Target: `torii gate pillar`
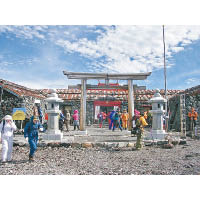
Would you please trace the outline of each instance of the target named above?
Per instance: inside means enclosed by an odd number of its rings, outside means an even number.
[[[132,119],[134,112],[134,99],[133,94],[134,96],[133,89],[133,80],[128,80],[128,109],[129,117],[128,130],[131,131],[132,127]]]
[[[86,131],[86,126],[85,128],[86,120],[86,95],[87,97],[86,88],[86,79],[81,79],[81,101],[80,116],[80,131]]]

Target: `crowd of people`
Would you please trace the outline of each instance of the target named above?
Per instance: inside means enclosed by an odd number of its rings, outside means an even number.
[[[110,112],[107,114],[104,112],[100,112],[97,116],[97,117],[99,121],[99,128],[101,128],[105,127],[105,123],[106,119],[107,119],[109,126],[109,130],[115,131],[116,128],[118,128],[122,131],[123,130],[127,130],[129,126],[130,121],[132,121],[133,125],[130,126],[134,126],[135,120],[136,119],[131,117],[131,120],[128,119],[130,119],[129,115],[127,111],[127,109],[124,109],[122,113],[121,112],[119,108],[116,111],[114,110]],[[152,117],[149,111],[144,111],[142,115],[144,116],[144,118],[147,122],[148,126],[151,126],[152,122]],[[141,114],[140,113],[139,111],[135,109],[134,112],[134,116],[137,118],[139,118]]]
[[[108,124],[108,129],[114,131],[117,129],[123,130],[127,130],[130,125],[132,127],[131,134],[137,136],[136,149],[142,148],[143,135],[144,131],[144,127],[151,127],[152,121],[152,117],[149,111],[141,112],[135,109],[134,111],[134,115],[130,117],[126,108],[121,112],[119,107],[117,110],[113,110],[109,113],[101,112],[97,115],[99,122],[99,128],[107,128],[105,123],[107,120]],[[39,131],[43,131],[48,128],[46,127],[44,122],[48,120],[48,116],[46,113],[43,118],[43,115],[41,109],[38,109],[38,111],[34,108],[33,116],[31,117],[29,122],[25,124],[24,133],[24,138],[28,141],[30,149],[29,156],[29,160],[33,162],[36,149],[37,151],[38,135]],[[0,124],[0,129],[1,137],[0,141],[2,144],[2,163],[6,162],[10,162],[12,159],[13,133],[17,128],[15,124],[10,115],[6,115]],[[63,132],[63,126],[66,125],[66,131],[70,131],[70,126],[73,122],[73,130],[79,130],[79,114],[78,110],[74,110],[73,114],[71,116],[69,110],[65,111],[64,115],[62,111],[59,116],[59,129]],[[190,117],[195,116],[194,118],[196,119],[196,114],[193,109],[192,112],[187,115]]]

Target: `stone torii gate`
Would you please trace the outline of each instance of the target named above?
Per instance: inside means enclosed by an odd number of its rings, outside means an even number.
[[[67,76],[69,80],[70,79],[81,79],[81,100],[80,119],[80,130],[82,131],[86,131],[86,126],[85,128],[86,120],[86,81],[89,79],[105,80],[107,84],[109,80],[128,80],[128,112],[130,117],[129,118],[129,131],[131,130],[132,126],[131,119],[134,113],[134,108],[133,89],[133,80],[144,80],[148,77],[147,76],[151,75],[151,72],[145,73],[125,73],[121,74],[107,73],[91,73],[77,72],[73,72],[63,71],[63,74]]]

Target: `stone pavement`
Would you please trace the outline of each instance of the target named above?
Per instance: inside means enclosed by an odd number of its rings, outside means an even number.
[[[79,147],[93,147],[97,146],[109,148],[130,147],[134,147],[134,146],[136,142],[136,137],[132,137],[130,132],[126,130],[121,131],[117,129],[114,131],[108,130],[108,128],[98,128],[94,126],[90,126],[86,127],[87,131],[87,134],[86,134],[80,131],[75,130],[77,131],[72,130],[73,127],[69,127],[72,129],[69,132],[63,131],[63,139],[60,141],[43,140],[42,135],[46,133],[40,133],[39,136],[39,140],[38,145],[39,147],[50,146],[64,146],[68,147],[68,146],[81,148]],[[23,135],[15,135],[14,140],[14,146],[29,146],[28,142],[24,139]],[[147,146],[161,144],[167,144],[168,142],[169,141],[144,140],[144,144]],[[180,140],[176,133],[173,137],[180,142]],[[147,130],[144,131],[148,131],[148,128]]]

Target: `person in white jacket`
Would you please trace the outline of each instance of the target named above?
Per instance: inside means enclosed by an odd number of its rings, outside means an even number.
[[[3,119],[0,125],[0,129],[1,137],[0,141],[2,142],[2,163],[9,162],[13,159],[12,158],[13,141],[13,133],[17,128],[15,124],[12,119],[12,116],[8,115],[6,115]]]

